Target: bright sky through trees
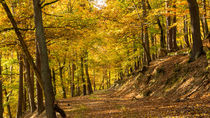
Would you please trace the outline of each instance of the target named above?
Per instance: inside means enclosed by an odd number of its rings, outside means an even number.
[[[106,6],[106,4],[105,0],[95,0],[95,5],[93,6],[99,9],[100,9],[105,6]]]

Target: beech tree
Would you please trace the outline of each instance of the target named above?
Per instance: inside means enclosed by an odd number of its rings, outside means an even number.
[[[45,105],[46,113],[48,118],[56,118],[56,115],[54,109],[54,104],[55,98],[53,90],[53,87],[51,82],[49,64],[48,60],[48,56],[46,42],[44,30],[42,18],[42,8],[40,0],[33,0],[34,12],[34,19],[36,31],[36,40],[37,40],[40,51],[41,69],[41,79],[43,83],[44,87],[45,101]]]

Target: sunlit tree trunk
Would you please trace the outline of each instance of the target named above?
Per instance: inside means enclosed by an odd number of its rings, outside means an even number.
[[[193,61],[199,57],[203,52],[203,48],[201,39],[200,26],[199,10],[198,5],[196,1],[197,0],[187,0],[189,7],[191,19],[192,33],[193,45],[192,50],[190,55],[190,59],[189,62]]]
[[[22,112],[23,108],[23,105],[22,107],[23,101],[22,102],[23,98],[23,60],[22,55],[20,55],[18,56],[19,62],[19,85],[18,100],[18,105],[16,118],[21,118],[23,114],[23,110]]]

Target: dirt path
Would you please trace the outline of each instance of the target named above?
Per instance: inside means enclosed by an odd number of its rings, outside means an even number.
[[[210,117],[210,100],[208,99],[198,100],[172,101],[164,99],[158,99],[146,98],[142,99],[128,98],[122,98],[116,97],[112,95],[113,91],[109,90],[110,91],[100,91],[92,95],[72,98],[68,99],[59,100],[59,106],[63,108],[67,114],[68,118],[139,118],[144,117],[142,118],[149,117],[203,117]]]

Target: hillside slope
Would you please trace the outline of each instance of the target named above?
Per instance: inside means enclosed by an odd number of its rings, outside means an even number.
[[[174,56],[168,56],[157,60],[152,62],[148,68],[147,66],[147,70],[143,72],[138,72],[134,75],[126,78],[121,82],[116,83],[113,88],[116,90],[114,95],[121,97],[128,97],[141,98],[151,96],[149,97],[158,98],[170,98],[176,100],[182,100],[190,98],[205,98],[210,96],[210,68],[208,68],[208,61],[205,56],[201,56],[200,58],[195,61],[191,63],[187,63],[188,59],[188,55],[176,55]]]

